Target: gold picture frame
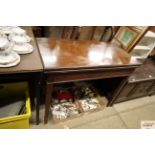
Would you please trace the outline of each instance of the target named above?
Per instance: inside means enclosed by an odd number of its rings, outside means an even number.
[[[116,41],[118,41],[119,45],[124,49],[125,49],[125,50],[129,48],[130,46],[134,41],[137,37],[138,36],[138,32],[133,30],[134,29],[130,29],[130,28],[126,26],[122,26],[122,28],[121,26],[117,33],[115,37]]]

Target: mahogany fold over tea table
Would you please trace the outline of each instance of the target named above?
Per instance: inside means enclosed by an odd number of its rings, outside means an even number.
[[[47,123],[51,104],[51,97],[53,85],[57,83],[63,83],[67,82],[87,80],[98,79],[110,78],[115,77],[123,77],[122,81],[116,89],[109,102],[107,106],[112,106],[119,93],[121,89],[124,85],[127,79],[131,74],[138,66],[143,64],[135,58],[130,56],[127,52],[119,48],[112,44],[108,43],[99,42],[85,41],[79,41],[57,40],[45,38],[37,38],[37,41],[40,52],[44,67],[44,75],[46,84],[45,101],[45,108],[44,123]]]

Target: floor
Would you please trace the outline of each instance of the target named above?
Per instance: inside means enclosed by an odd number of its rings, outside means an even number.
[[[35,112],[32,113],[30,129],[62,129],[66,128],[77,129],[136,129],[141,128],[141,121],[147,120],[151,120],[155,121],[155,94],[154,96],[150,96],[132,100],[116,104],[112,107],[107,107],[101,111],[89,114],[87,114],[83,116],[69,120],[62,123],[55,124],[53,123],[51,117],[49,120],[48,124],[44,125],[43,122],[44,111],[44,107],[41,107],[40,113],[41,117],[41,122],[39,125],[35,125]]]

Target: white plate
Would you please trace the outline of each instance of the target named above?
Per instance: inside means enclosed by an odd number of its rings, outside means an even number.
[[[34,52],[33,51],[33,46],[27,43],[25,43],[21,45],[17,45],[15,44],[13,48],[13,51],[17,52],[19,54],[26,54]]]
[[[0,67],[4,67],[2,68],[7,67],[11,67],[16,65],[20,63],[20,57],[17,53],[12,51],[10,55],[15,56],[16,60],[15,58],[14,60],[12,59],[13,60],[8,63],[4,63],[6,64],[3,63],[2,65],[1,60],[1,56],[0,59]],[[7,58],[6,59],[7,61]],[[4,61],[3,60],[3,62],[4,62]]]

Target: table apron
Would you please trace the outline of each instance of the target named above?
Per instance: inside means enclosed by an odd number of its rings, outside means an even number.
[[[84,73],[84,71],[72,72],[60,73],[62,72],[58,73],[59,72],[55,73],[54,73],[47,74],[46,72],[47,78],[47,82],[48,84],[59,83],[69,82],[76,81],[91,80],[108,78],[119,77],[125,77],[131,75],[131,74],[134,70],[136,68],[122,68],[118,69],[102,70],[85,71]]]

